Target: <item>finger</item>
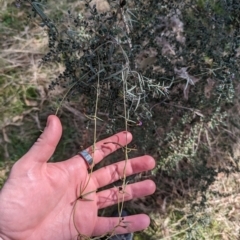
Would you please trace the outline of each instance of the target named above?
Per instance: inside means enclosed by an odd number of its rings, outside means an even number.
[[[59,141],[61,137],[62,131],[62,127],[59,118],[53,115],[50,115],[47,120],[47,124],[43,132],[38,139],[31,148],[20,160],[21,161],[28,161],[40,163],[43,163],[48,161],[54,152]]]
[[[118,180],[123,178],[124,176],[128,176],[141,172],[150,170],[154,168],[155,166],[155,160],[150,156],[147,155],[135,158],[126,161],[126,160],[116,163],[110,165],[102,168],[93,172],[92,174],[92,178],[94,181],[98,189],[99,188],[105,186]]]
[[[130,200],[134,198],[137,198],[153,194],[156,190],[156,186],[154,182],[150,180],[146,180],[144,181],[132,184],[126,185],[127,186],[123,189],[116,187],[102,191],[97,194],[98,198],[97,204],[98,204],[99,209],[103,208],[117,204],[121,202]]]
[[[103,235],[107,233],[122,234],[132,232],[140,231],[148,227],[150,223],[150,220],[148,216],[144,214],[137,214],[139,215],[135,215],[124,217],[110,217],[112,218],[104,217],[98,217],[93,234],[91,235],[96,236],[98,236]]]
[[[132,137],[131,133],[127,132],[124,131],[116,134],[110,137],[100,141],[95,144],[95,149],[93,154],[93,148],[92,146],[86,149],[91,156],[92,156],[94,164],[96,164],[98,163],[104,158],[118,149],[125,146],[127,144],[131,142],[132,138]],[[79,154],[70,159],[78,162],[79,160],[84,161],[85,161]]]

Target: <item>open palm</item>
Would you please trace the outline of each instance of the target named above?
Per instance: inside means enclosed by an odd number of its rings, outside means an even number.
[[[110,232],[114,229],[116,233],[122,233],[138,231],[146,228],[149,224],[149,217],[143,214],[130,216],[124,218],[124,222],[120,224],[126,227],[116,227],[119,223],[119,218],[115,217],[110,218],[104,217],[98,217],[98,210],[126,200],[151,194],[155,191],[155,184],[150,180],[143,181],[138,183],[130,184],[122,191],[117,188],[113,188],[97,192],[98,189],[122,178],[125,172],[127,176],[136,173],[152,169],[156,162],[149,156],[144,156],[116,163],[92,172],[89,174],[88,167],[84,159],[77,155],[65,161],[56,163],[47,163],[54,152],[62,133],[62,128],[59,119],[55,116],[48,117],[48,123],[44,131],[32,148],[19,160],[14,164],[9,177],[2,189],[0,193],[0,238],[6,240],[10,239],[19,240],[39,239],[50,240],[56,239],[61,240],[76,239],[80,232],[82,236],[98,236]],[[93,157],[95,165],[105,157],[120,147],[125,145],[131,141],[131,133],[121,132],[107,139],[100,141],[96,145]],[[91,152],[90,148],[86,150]]]

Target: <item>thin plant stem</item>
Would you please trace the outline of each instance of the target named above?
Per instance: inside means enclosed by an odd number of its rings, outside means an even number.
[[[78,82],[74,82],[67,91],[64,95],[59,104],[56,110],[55,115],[57,115],[59,110],[63,103],[63,102],[66,98],[70,92]],[[86,76],[88,76],[86,75],[90,72],[88,72],[82,76],[80,80]]]
[[[98,74],[97,89],[96,99],[95,106],[95,110],[94,115],[92,118],[92,119],[94,122],[94,138],[92,148],[92,152],[93,164],[90,171],[87,182],[84,187],[82,191],[81,186],[80,184],[80,195],[77,199],[74,206],[74,213],[73,218],[74,216],[73,222],[74,220],[74,225],[78,233],[78,237],[84,237],[78,230],[74,219],[77,200],[81,199],[79,200],[91,201],[91,199],[87,199],[84,197],[91,193],[96,192],[96,190],[91,191],[87,193],[83,194],[87,187],[90,181],[92,175],[94,164],[94,154],[96,149],[97,133],[97,119],[98,119],[97,115],[99,96],[99,88],[100,84],[99,73],[100,71],[98,71],[97,76]],[[98,55],[99,69],[100,70],[100,66],[99,57]]]
[[[69,93],[77,83],[77,82],[73,83],[72,85],[67,91],[64,95],[59,104],[56,110],[55,115],[57,115],[59,110],[63,103],[63,102]]]
[[[124,117],[125,124],[125,128],[126,134],[128,130],[127,114],[126,103],[126,87],[127,83],[126,83],[128,75],[124,74],[127,72],[123,71],[122,73],[123,87],[123,97],[124,109],[124,113],[125,119]],[[123,190],[123,193],[125,192],[126,182],[126,168],[128,160],[128,149],[127,138],[127,133],[126,135],[126,143],[124,151],[125,153],[125,162],[123,172],[123,182],[122,186]],[[124,197],[125,195],[123,194],[121,204],[119,203],[118,202],[119,219],[121,218],[121,214],[123,210]]]

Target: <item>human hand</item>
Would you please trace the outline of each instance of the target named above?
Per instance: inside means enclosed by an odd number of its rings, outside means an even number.
[[[119,217],[98,217],[98,210],[118,203],[118,201],[126,200],[151,194],[155,191],[155,185],[152,180],[147,180],[132,184],[126,185],[124,193],[120,192],[118,188],[113,188],[97,192],[97,189],[119,180],[123,175],[124,166],[126,165],[125,172],[127,176],[154,168],[155,162],[153,158],[149,156],[143,156],[112,164],[92,172],[89,178],[88,166],[83,158],[77,155],[63,162],[51,163],[47,163],[54,152],[62,133],[62,127],[60,121],[57,117],[52,115],[48,119],[47,125],[43,132],[37,141],[27,153],[15,163],[5,184],[0,193],[0,239],[9,240],[38,240],[42,239],[47,240],[51,240],[55,239],[60,240],[76,239],[80,232],[83,236],[98,236],[112,231],[119,222]],[[121,132],[97,143],[93,156],[95,164],[99,163],[102,159],[122,146],[130,142],[132,138],[130,133]],[[150,221],[148,216],[143,214],[124,217],[124,221],[128,222],[126,228],[118,227],[115,229],[115,233],[123,233],[143,230],[148,226]],[[89,153],[91,148],[86,149]]]

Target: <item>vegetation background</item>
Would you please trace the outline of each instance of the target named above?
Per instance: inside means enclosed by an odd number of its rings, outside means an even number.
[[[157,191],[153,196],[131,201],[125,205],[131,213],[144,212],[151,216],[151,226],[146,231],[135,234],[135,239],[240,239],[240,182],[239,163],[240,151],[239,128],[239,95],[240,89],[239,78],[240,34],[240,4],[235,0],[210,1],[204,0],[164,1],[138,1],[139,6],[133,1],[129,1],[124,8],[124,15],[131,31],[125,38],[126,52],[131,38],[133,46],[140,45],[132,57],[134,64],[131,68],[145,76],[149,91],[146,102],[140,104],[138,109],[132,114],[129,129],[136,138],[132,145],[136,150],[129,155],[152,154],[158,163],[154,171],[129,179],[135,181],[144,178],[153,178],[157,185]],[[25,153],[43,130],[48,114],[54,114],[59,107],[58,113],[63,125],[63,136],[56,152],[50,161],[61,161],[73,155],[80,150],[92,144],[93,138],[92,124],[87,115],[91,115],[91,102],[85,93],[71,92],[69,99],[60,104],[70,85],[57,84],[56,79],[66,71],[66,61],[48,61],[44,64],[39,65],[49,51],[49,28],[40,26],[41,18],[32,16],[30,3],[23,4],[16,1],[5,0],[1,2],[0,19],[0,96],[1,106],[0,127],[0,187],[5,180],[13,163]],[[57,2],[48,0],[44,13],[56,22],[73,13],[78,14],[83,12],[86,2],[61,0]],[[102,99],[102,104],[98,112],[104,123],[98,122],[98,138],[102,138],[122,129],[120,114],[111,118],[104,109],[105,103]],[[95,1],[97,12],[103,12],[111,6],[110,1]],[[122,100],[122,94],[119,90],[113,103],[117,106]],[[67,23],[63,24],[59,21],[57,27],[63,31],[69,28]],[[127,99],[137,104],[137,100],[129,94]],[[109,157],[104,164],[117,160]],[[154,85],[158,92],[154,92],[149,84]],[[128,32],[126,26],[121,26],[122,31]],[[94,91],[90,98],[96,98]],[[48,88],[55,85],[54,91]],[[106,211],[100,214],[110,214]]]

